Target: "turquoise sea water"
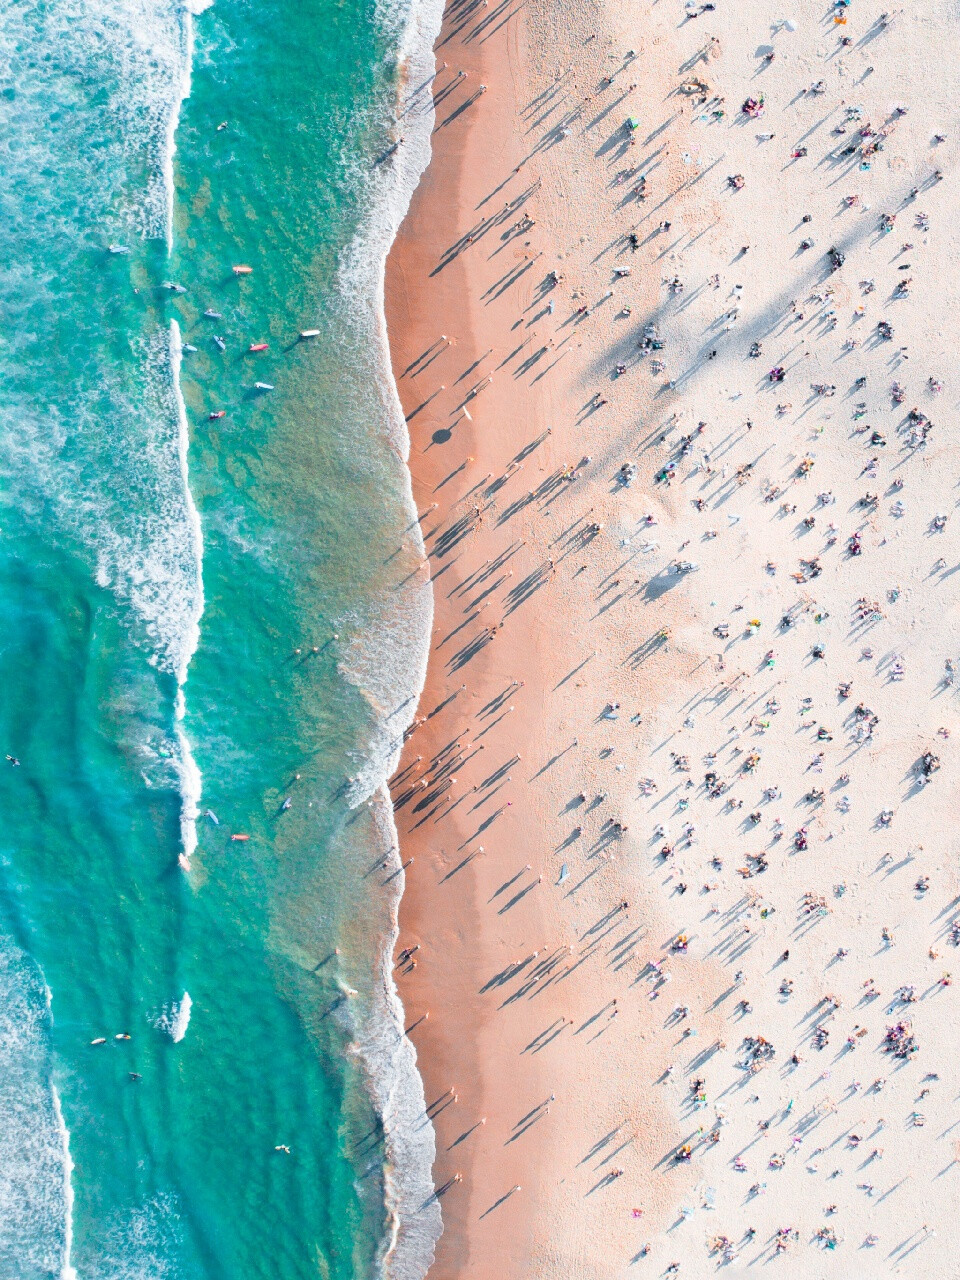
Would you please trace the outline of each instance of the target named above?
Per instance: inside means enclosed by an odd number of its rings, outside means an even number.
[[[435,1206],[424,1208],[433,1138],[417,1117],[423,1102],[382,956],[401,884],[380,785],[415,703],[430,607],[408,580],[418,557],[395,393],[387,371],[379,303],[381,257],[424,158],[426,58],[434,15],[362,0],[221,0],[196,16],[167,0],[2,1],[0,296],[0,641],[4,678],[0,722],[0,794],[0,1277],[16,1280],[196,1280],[417,1275],[438,1227]],[[399,92],[406,142],[389,158]]]

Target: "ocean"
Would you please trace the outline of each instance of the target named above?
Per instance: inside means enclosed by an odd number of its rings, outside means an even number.
[[[0,1128],[0,1280],[282,1280],[422,1276],[440,1227],[430,1176],[434,1140],[389,969],[402,874],[385,786],[422,684],[432,611],[406,463],[407,437],[389,366],[382,311],[383,258],[428,155],[437,0],[221,0],[184,7],[170,0],[0,0],[0,154],[4,250],[0,272],[0,606],[4,691],[0,708]]]

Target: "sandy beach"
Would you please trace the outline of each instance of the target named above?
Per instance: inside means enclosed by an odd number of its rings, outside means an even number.
[[[787,1277],[960,1276],[951,1234],[960,1203],[960,1069],[953,979],[960,929],[960,881],[955,856],[960,451],[950,436],[960,394],[950,350],[960,282],[955,227],[959,19],[946,5],[888,13],[862,0],[832,10],[746,3],[449,3],[438,43],[433,156],[387,264],[387,315],[394,370],[412,439],[410,469],[428,556],[416,582],[436,603],[430,670],[392,793],[406,874],[396,972],[437,1138],[434,1178],[444,1223],[431,1278],[742,1275],[771,1261]]]

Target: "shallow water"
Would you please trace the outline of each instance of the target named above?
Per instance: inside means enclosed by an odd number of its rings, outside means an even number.
[[[374,795],[410,714],[422,671],[429,605],[407,584],[419,548],[378,310],[379,260],[421,157],[377,163],[389,144],[407,14],[360,1],[307,0],[295,8],[231,0],[195,16],[157,0],[114,0],[105,13],[88,0],[61,0],[52,7],[2,5],[8,71],[0,86],[4,188],[0,429],[0,602],[6,695],[0,703],[0,749],[21,761],[0,771],[0,983],[4,996],[0,1029],[0,1275],[91,1278],[368,1276],[381,1271],[389,1234],[384,1140],[371,1098],[416,1111],[418,1083],[394,1025],[378,954],[400,884],[374,868],[390,844],[390,822]],[[428,1161],[433,1138],[421,1133],[405,1155]],[[419,1224],[425,1248],[436,1225],[429,1209]]]

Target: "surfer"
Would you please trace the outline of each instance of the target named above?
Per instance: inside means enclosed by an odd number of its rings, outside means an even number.
[[[403,136],[399,136],[397,140],[390,145],[374,163],[374,166],[384,163],[394,155],[395,155],[404,140]]]

